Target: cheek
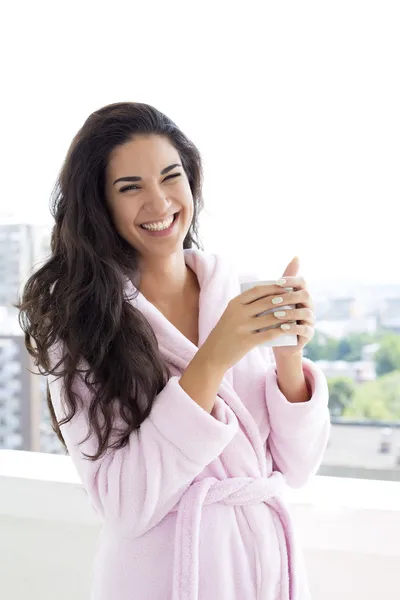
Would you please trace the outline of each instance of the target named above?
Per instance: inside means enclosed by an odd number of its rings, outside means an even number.
[[[187,183],[187,185],[183,191],[184,201],[185,206],[188,212],[192,217],[193,213],[193,198],[189,183]]]
[[[183,180],[179,181],[179,187],[178,191],[181,196],[185,198],[185,203],[188,204],[192,202],[192,193],[189,182],[187,178]]]
[[[129,228],[131,228],[137,217],[138,211],[136,207],[127,205],[122,207],[114,207],[113,216],[115,225],[118,229],[123,231]]]

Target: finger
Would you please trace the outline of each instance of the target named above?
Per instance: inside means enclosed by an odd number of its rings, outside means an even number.
[[[288,287],[294,288],[294,290],[298,290],[302,289],[307,288],[307,284],[303,276],[286,276],[285,277],[279,280],[277,280],[277,284],[281,287],[285,288]]]
[[[264,314],[254,317],[250,317],[250,326],[251,330],[274,326],[279,327],[281,323],[292,323],[307,324],[314,327],[316,321],[314,313],[309,309],[305,308],[296,309],[276,310],[266,315]]]
[[[278,300],[271,299],[271,304],[274,306],[293,304],[300,305],[300,307],[304,307],[312,309],[314,308],[311,296],[309,291],[307,288],[301,290],[289,292],[280,295],[282,302],[278,302]]]
[[[282,321],[300,321],[304,323],[309,325],[314,326],[316,322],[316,318],[314,312],[309,308],[297,308],[295,309],[278,309],[271,314],[271,322]]]
[[[290,329],[283,330],[279,327],[265,330],[266,329],[258,329],[252,332],[256,336],[260,339],[259,343],[279,338],[282,334],[286,334],[297,335],[299,339],[299,345],[303,346],[309,342],[314,335],[314,328],[307,325],[291,324],[283,324],[285,325],[289,325]]]
[[[239,295],[238,298],[240,298],[240,302],[245,305],[251,304],[263,298],[288,292],[289,291],[293,291],[292,288],[284,289],[280,286],[275,283],[271,284],[260,284],[253,287]]]
[[[255,317],[268,310],[274,309],[279,310],[279,307],[290,305],[295,305],[299,304],[306,308],[310,308],[313,309],[312,301],[308,290],[300,290],[296,292],[281,293],[277,295],[275,294],[255,301],[249,304],[247,310],[249,316]]]
[[[299,336],[305,340],[306,342],[311,340],[314,335],[314,327],[304,324],[295,324],[285,323],[280,327],[286,334],[294,334]]]

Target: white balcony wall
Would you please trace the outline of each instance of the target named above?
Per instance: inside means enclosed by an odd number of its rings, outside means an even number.
[[[2,598],[16,600],[88,600],[90,587],[90,570],[100,525],[68,457],[16,451],[2,450],[0,454],[0,575]],[[317,477],[310,485],[302,490],[290,491],[288,495],[300,539],[304,548],[313,600],[352,600],[359,598],[366,600],[394,600],[399,598],[400,542],[400,483],[392,482]]]

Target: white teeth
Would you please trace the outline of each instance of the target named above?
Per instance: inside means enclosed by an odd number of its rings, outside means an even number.
[[[141,227],[145,229],[156,231],[160,231],[169,228],[172,223],[174,219],[174,215],[170,217],[161,222],[154,223],[145,225],[146,224],[142,224]]]

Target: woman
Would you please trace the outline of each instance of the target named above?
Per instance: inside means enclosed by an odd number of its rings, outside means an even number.
[[[88,118],[71,144],[54,191],[51,257],[27,282],[18,308],[28,350],[49,380],[48,401],[54,428],[72,458],[93,505],[104,523],[94,564],[92,591],[93,600],[277,600],[303,600],[309,597],[302,563],[293,536],[290,517],[282,498],[285,485],[300,487],[318,470],[329,433],[328,392],[324,375],[312,362],[302,357],[302,348],[313,335],[315,320],[310,296],[294,261],[285,272],[285,280],[240,293],[239,278],[221,257],[204,253],[198,242],[198,216],[201,209],[201,158],[196,148],[169,118],[149,105],[119,102],[96,111]],[[282,334],[281,328],[264,329],[281,321],[300,337],[297,347],[274,347],[275,365],[261,344]],[[264,310],[293,303],[297,308],[284,314],[259,316]]]

